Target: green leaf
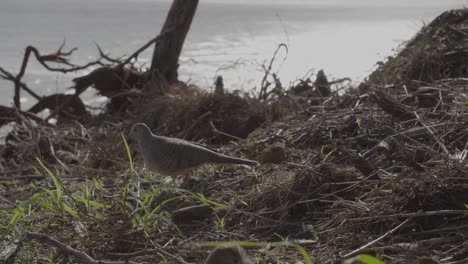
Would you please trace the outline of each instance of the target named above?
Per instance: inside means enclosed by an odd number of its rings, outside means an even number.
[[[358,255],[350,259],[345,260],[344,263],[345,264],[352,264],[357,261],[358,261],[364,264],[385,264],[384,262],[372,256],[363,254],[362,255]]]
[[[240,200],[240,201],[243,205],[248,206],[248,203],[241,199]]]
[[[71,215],[75,217],[79,216],[78,215],[77,211],[73,210],[72,208],[67,205],[63,203],[62,205],[62,209],[64,210]]]
[[[44,170],[53,180],[54,185],[56,189],[56,195],[55,199],[56,199],[58,204],[60,207],[62,206],[63,190],[62,186],[59,180],[54,173],[47,168],[41,160],[37,157],[36,158],[36,159],[39,164]]]
[[[93,207],[100,208],[110,208],[113,206],[105,204],[97,202],[98,201],[90,200],[86,199],[82,197],[77,194],[74,194],[73,197],[75,200],[84,204],[87,204]]]
[[[150,219],[153,217],[156,212],[158,212],[161,207],[170,202],[174,200],[178,199],[178,197],[174,197],[169,199],[168,199],[162,202],[152,210],[152,212],[145,217],[145,218],[149,220]]]
[[[224,208],[228,207],[227,205],[219,203],[215,201],[210,200],[205,197],[204,196],[202,193],[194,193],[187,191],[187,192],[191,194],[189,195],[193,198],[200,201],[201,202],[207,205],[212,206]]]
[[[8,227],[10,229],[18,222],[25,212],[33,202],[37,201],[43,194],[44,193],[36,193],[27,200],[20,203],[19,207],[15,210],[15,212],[10,220]]]

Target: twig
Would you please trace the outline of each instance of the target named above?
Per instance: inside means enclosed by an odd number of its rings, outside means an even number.
[[[182,136],[182,138],[188,137],[186,136],[196,127],[201,123],[201,121],[207,117],[212,115],[212,112],[210,111],[208,111],[197,118],[189,128],[185,130]]]
[[[191,264],[184,260],[180,257],[172,254],[166,251],[161,248],[155,248],[151,249],[144,250],[128,253],[108,253],[108,255],[127,259],[130,258],[144,255],[149,254],[156,252],[161,253],[173,259],[182,264]]]
[[[223,132],[218,130],[210,120],[210,123],[213,129],[212,131],[215,133],[217,133],[225,136],[230,137],[237,140],[241,141],[245,141],[245,139],[240,138]]]
[[[423,231],[408,233],[410,234],[402,234],[402,236],[414,236],[425,235],[434,233],[438,233],[440,234],[447,231],[458,230],[464,230],[462,229],[468,230],[468,225],[455,225],[457,226],[453,226],[445,228],[441,228]]]
[[[0,75],[1,78],[14,82],[16,77],[12,74],[1,67],[0,68],[0,73],[3,75]],[[20,81],[20,86],[27,92],[36,99],[39,100],[41,99],[41,96],[40,96],[30,89],[25,83],[21,82]]]
[[[19,72],[16,76],[4,70],[2,70],[3,78],[13,81],[15,85],[14,103],[17,108],[20,109],[20,89],[26,87],[21,81],[21,80],[25,73],[32,52],[38,62],[49,71],[66,73],[80,70],[85,69],[91,66],[101,64],[100,59],[89,63],[85,65],[81,66],[74,65],[69,62],[67,57],[71,55],[77,48],[74,48],[67,52],[63,52],[62,50],[65,44],[65,41],[59,48],[56,52],[49,54],[45,55],[41,55],[35,47],[31,46],[27,46]],[[60,68],[52,67],[47,64],[48,62],[52,62],[66,65],[71,67],[69,68]],[[28,87],[28,92],[32,95],[37,99],[38,95],[34,93]]]
[[[129,64],[131,60],[138,57],[140,53],[147,49],[149,47],[153,44],[165,37],[170,33],[174,31],[179,25],[180,24],[177,24],[172,27],[168,28],[168,29],[149,41],[150,42],[148,42],[137,50],[131,55],[119,64],[118,67],[122,67],[124,65]]]
[[[376,243],[382,240],[396,231],[411,220],[411,218],[410,218],[408,219],[407,219],[394,228],[387,232],[385,234],[374,240],[355,250],[344,255],[343,258],[347,258],[360,252],[371,246]]]
[[[119,64],[121,63],[121,60],[123,57],[118,58],[114,59],[109,57],[109,55],[105,54],[101,48],[98,43],[95,43],[96,47],[97,48],[99,53],[101,57],[108,61],[112,63]]]
[[[26,167],[28,168],[20,168],[12,170],[2,171],[0,171],[0,175],[1,173],[2,175],[15,173],[23,172],[33,169],[30,167]]]
[[[358,218],[353,218],[347,220],[353,222],[360,221],[377,220],[381,219],[396,218],[411,218],[423,216],[447,215],[453,215],[468,214],[468,210],[441,210],[439,211],[429,211],[425,212],[409,213],[404,213],[387,215],[375,216],[366,217]]]
[[[20,175],[18,176],[4,177],[0,178],[0,182],[3,182],[13,180],[33,180],[37,179],[37,180],[45,178],[43,177],[45,176],[37,175]]]
[[[65,109],[70,106],[73,101],[74,98],[71,96],[69,97],[67,97],[61,104],[57,106],[55,110],[49,109],[51,110],[49,116],[45,119],[47,122],[52,118],[53,118],[58,115],[58,114],[63,113],[66,115],[70,116],[70,115]],[[72,116],[73,118],[73,115]]]
[[[468,263],[468,258],[466,258],[464,259],[452,262],[446,262],[446,264],[461,264]]]
[[[286,60],[288,52],[288,47],[285,43],[280,43],[274,53],[269,63],[268,67],[265,67],[265,65],[261,65],[265,73],[262,79],[261,84],[261,85],[258,97],[261,100],[266,100],[266,99],[268,95],[267,90],[271,83],[267,81],[268,76],[269,76],[278,52],[283,47],[286,51],[286,55],[283,61]]]
[[[44,243],[51,245],[58,248],[62,252],[69,254],[75,257],[84,263],[89,264],[121,264],[134,263],[136,262],[124,261],[110,261],[96,260],[91,257],[86,253],[75,249],[65,244],[64,244],[57,240],[46,235],[41,233],[31,232],[26,232],[26,238],[29,239],[37,240]]]
[[[117,253],[113,252],[107,253],[107,255],[115,257],[128,259],[131,258],[135,257],[142,256],[156,252],[159,252],[159,250],[154,248],[152,249],[147,249],[133,252],[127,253]]]
[[[338,193],[349,190],[361,184],[367,180],[375,176],[375,173],[371,173],[371,174],[359,181],[347,187],[336,191],[332,193],[327,194],[317,198],[313,199],[306,200],[297,202],[299,204],[304,203],[308,203],[320,200],[325,198],[328,197],[336,195]],[[290,164],[289,162],[288,164]]]
[[[21,110],[8,107],[0,105],[0,112],[8,113],[8,114],[12,116],[16,114],[17,115],[22,115],[40,124],[51,127],[53,127],[55,126],[51,124],[46,122],[46,121],[35,115],[31,113],[22,111]],[[0,125],[2,124],[1,119],[5,117],[0,117]]]
[[[419,122],[420,123],[426,128],[429,133],[434,139],[439,146],[448,157],[450,154],[445,146],[437,137],[432,129],[426,125],[424,121],[420,118],[416,112],[414,112]]]

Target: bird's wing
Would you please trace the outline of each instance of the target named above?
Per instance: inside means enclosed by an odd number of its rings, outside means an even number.
[[[159,136],[159,137],[164,139],[167,143],[167,141],[179,144],[180,145],[195,147],[201,148],[207,150],[211,152],[218,153],[217,150],[214,149],[202,144],[185,140],[177,138],[175,138]]]

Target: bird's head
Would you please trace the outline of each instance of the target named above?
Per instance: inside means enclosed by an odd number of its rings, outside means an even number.
[[[129,132],[126,137],[127,143],[131,144],[136,143],[141,143],[141,140],[146,137],[151,135],[151,131],[150,129],[146,124],[142,123],[135,123],[131,128]]]

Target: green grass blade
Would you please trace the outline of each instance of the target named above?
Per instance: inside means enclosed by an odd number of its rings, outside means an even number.
[[[131,151],[125,137],[123,133],[121,133],[121,135],[123,142],[125,146],[126,151],[129,162],[130,170],[132,176],[133,176],[134,170],[133,160],[132,158]]]
[[[364,264],[385,264],[384,262],[372,256],[363,254],[362,255],[358,255],[352,258],[348,259],[344,261],[344,264],[350,264],[354,263],[358,261]]]
[[[97,208],[106,208],[108,209],[112,207],[111,205],[107,205],[107,204],[100,203],[96,201],[88,199],[82,197],[77,194],[73,195],[73,197],[76,201],[82,203],[86,205],[87,204],[90,206]]]
[[[39,199],[44,194],[42,193],[36,193],[28,199],[20,203],[19,207],[15,209],[15,211],[8,225],[8,229],[10,229],[16,225],[23,215],[26,210],[28,209],[31,204]]]
[[[63,189],[61,184],[59,180],[53,172],[48,168],[45,165],[37,156],[36,159],[36,160],[42,168],[52,179],[57,192],[56,195],[57,202],[60,207],[62,206],[63,193]]]

